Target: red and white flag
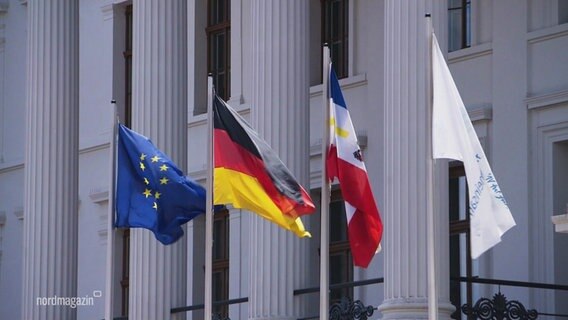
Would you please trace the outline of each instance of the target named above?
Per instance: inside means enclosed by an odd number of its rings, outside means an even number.
[[[330,65],[330,77],[329,81],[330,91],[330,146],[327,159],[328,177],[332,181],[336,176],[340,184],[344,200],[348,226],[348,235],[355,266],[366,268],[379,248],[380,242],[382,237],[383,227],[379,212],[374,198],[361,151],[358,144],[356,135],[336,74]]]

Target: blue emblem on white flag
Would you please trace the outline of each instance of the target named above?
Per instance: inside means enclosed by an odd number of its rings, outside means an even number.
[[[503,234],[515,225],[515,222],[479,141],[464,104],[455,85],[440,49],[435,36],[433,36],[433,95],[433,158],[445,158],[463,161],[469,189],[472,258],[476,258],[499,242]]]

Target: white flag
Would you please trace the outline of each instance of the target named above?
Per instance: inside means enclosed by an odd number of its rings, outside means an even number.
[[[432,52],[433,78],[433,157],[461,160],[464,164],[469,190],[469,208],[471,231],[471,252],[474,259],[501,241],[501,236],[508,230],[515,225],[515,222],[490,167],[463,102],[456,87],[435,36],[433,36]]]

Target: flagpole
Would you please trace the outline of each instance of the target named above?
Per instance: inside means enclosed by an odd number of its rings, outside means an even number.
[[[108,210],[107,233],[106,273],[105,296],[105,320],[112,320],[114,316],[113,306],[114,300],[114,269],[115,247],[115,235],[116,229],[114,228],[115,208],[115,198],[116,170],[116,144],[118,119],[116,101],[111,99],[112,111],[112,129],[109,149],[110,159],[110,183],[108,195]]]
[[[208,78],[207,115],[208,133],[207,172],[206,187],[206,208],[205,217],[206,221],[205,228],[205,287],[204,310],[204,319],[211,320],[212,318],[212,257],[213,235],[213,197],[213,164],[214,158],[213,154],[214,150],[213,141],[213,79],[210,74]]]
[[[329,83],[330,61],[330,53],[328,45],[324,45],[323,50],[323,82],[322,93],[324,118],[323,127],[322,150],[321,179],[322,183],[321,192],[321,231],[320,260],[320,320],[327,320],[329,315],[329,213],[330,191],[330,183],[327,177],[327,155],[330,137],[330,114]]]
[[[427,120],[426,126],[427,134],[427,189],[427,250],[428,288],[428,301],[429,319],[438,319],[438,297],[437,293],[436,266],[435,230],[434,207],[434,168],[432,134],[433,94],[432,71],[432,36],[433,32],[431,14],[427,13],[425,14],[427,29],[427,49],[426,78],[427,88],[426,92]]]

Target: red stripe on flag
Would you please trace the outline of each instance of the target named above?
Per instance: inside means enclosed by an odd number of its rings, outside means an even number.
[[[327,159],[326,164],[327,162],[327,173],[329,181],[333,181],[334,178],[339,176],[337,164],[337,149],[335,145],[330,145],[328,152]]]
[[[308,214],[313,212],[315,207],[312,202],[306,191],[302,187],[302,197],[304,204],[300,204],[289,198],[282,195],[276,188],[266,170],[267,169],[263,161],[252,154],[246,149],[232,140],[226,131],[219,129],[214,129],[214,167],[222,167],[240,172],[250,176],[256,178],[264,189],[266,193],[283,213],[295,218],[302,215]]]
[[[375,219],[369,219],[371,215],[358,210],[356,210],[348,226],[348,230],[350,245],[354,262],[355,265],[360,267],[367,268],[376,252],[382,236],[382,223],[381,223]],[[376,224],[371,228],[370,223]]]
[[[349,239],[355,265],[366,268],[369,264],[375,253],[381,240],[383,231],[383,226],[377,206],[373,195],[368,177],[367,172],[338,157],[335,146],[331,146],[327,164],[328,166],[328,174],[330,177],[337,176],[340,182],[343,197],[346,202],[357,209],[348,225]]]

